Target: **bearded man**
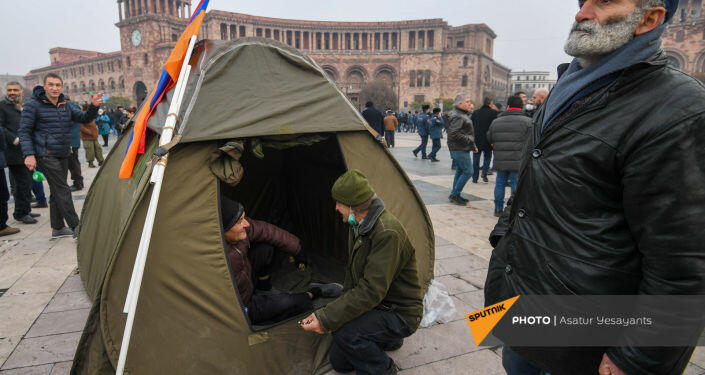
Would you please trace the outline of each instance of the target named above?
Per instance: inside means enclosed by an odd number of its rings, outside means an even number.
[[[705,89],[698,81],[669,66],[660,45],[662,33],[678,6],[678,0],[582,0],[564,50],[575,58],[570,64],[559,67],[559,80],[534,118],[512,204],[500,218],[489,239],[494,248],[485,285],[485,305],[491,305],[517,295],[531,294],[626,295],[705,295],[705,175]],[[503,364],[508,374],[682,374],[694,348],[675,347],[529,348],[504,346]]]

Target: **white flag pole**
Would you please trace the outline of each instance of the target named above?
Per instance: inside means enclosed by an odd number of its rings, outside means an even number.
[[[123,375],[133,326],[139,293],[141,286],[150,241],[163,180],[164,168],[168,158],[168,154],[159,160],[153,169],[150,181],[154,183],[153,190],[138,250],[138,257],[136,258],[130,285],[126,299],[126,308],[128,315],[122,341],[116,375]],[[193,35],[190,41],[174,92],[165,124],[160,137],[160,147],[171,142],[178,113],[180,109],[184,90],[190,69],[189,62],[197,37]]]

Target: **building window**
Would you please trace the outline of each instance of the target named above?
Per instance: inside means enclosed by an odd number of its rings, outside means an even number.
[[[149,61],[148,56],[148,55],[146,52],[143,57],[144,61],[144,65],[147,66],[148,66]]]
[[[237,39],[237,26],[235,25],[230,25],[229,32],[229,36],[231,40]]]
[[[412,50],[415,49],[416,41],[416,32],[414,31],[410,31],[409,34],[409,44],[408,48]]]
[[[687,9],[681,9],[679,18],[679,22],[686,22],[687,16]]]
[[[415,70],[411,70],[410,72],[409,87],[415,87],[416,74]]]
[[[459,40],[457,41],[456,42],[456,48],[464,48],[464,40]]]
[[[492,40],[489,38],[487,38],[486,43],[486,50],[489,55],[491,52],[492,44]]]
[[[339,48],[338,43],[339,45],[339,38],[338,33],[333,33],[332,36],[332,49],[334,50],[338,50]]]
[[[317,32],[316,35],[316,48],[317,50],[321,50],[322,48],[322,34],[319,32]]]
[[[296,49],[300,49],[301,47],[301,32],[299,31],[295,31],[294,35],[295,37],[295,47]]]
[[[271,29],[265,29],[265,38],[271,38]]]
[[[429,30],[427,33],[428,43],[428,49],[433,49],[434,47],[434,32],[433,30]]]
[[[423,103],[425,100],[425,95],[414,95],[414,101],[418,103]]]
[[[681,30],[676,33],[676,42],[683,42],[684,40],[685,35],[685,31],[683,30]]]
[[[304,32],[303,35],[303,47],[305,50],[309,50],[310,48],[310,39],[309,32]]]
[[[383,33],[383,49],[385,50],[389,50],[389,33],[385,33],[387,32]]]
[[[273,36],[274,34],[274,39],[278,41],[280,40],[279,30],[274,30]]]
[[[425,70],[424,73],[424,85],[425,87],[429,87],[431,83],[431,71],[429,70]]]
[[[353,72],[349,75],[348,80],[348,85],[351,89],[356,90],[357,90],[361,89],[362,85],[362,77],[360,73],[356,72]]]
[[[239,30],[240,37],[245,37],[246,35],[246,30],[245,26],[241,26],[240,25]]]
[[[262,35],[263,31],[262,28],[257,28],[256,31],[256,36],[258,37],[262,37],[263,33]]]
[[[293,36],[292,31],[288,30],[286,32],[286,43],[290,46],[292,46],[293,40]]]
[[[466,87],[468,83],[468,77],[467,75],[463,75],[462,77],[461,84],[462,87]]]
[[[220,34],[221,40],[226,40],[227,38],[228,33],[227,26],[225,23],[221,23],[220,26]]]
[[[469,58],[468,56],[464,56],[463,59],[463,65],[461,66],[466,67],[468,66]]]
[[[330,50],[330,33],[324,33],[324,49],[326,50]]]
[[[172,33],[171,36],[172,41],[175,42],[178,40],[178,37],[176,33]]]
[[[423,31],[419,31],[418,34],[419,49],[422,50],[425,48],[425,32]]]
[[[416,76],[417,74],[416,85],[418,87],[422,87],[423,85],[423,81],[424,73],[422,70],[418,70]]]

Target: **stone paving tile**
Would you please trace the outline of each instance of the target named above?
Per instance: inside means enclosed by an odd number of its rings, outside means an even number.
[[[435,280],[441,283],[445,286],[447,291],[449,295],[454,295],[471,291],[479,289],[468,282],[452,275],[443,275],[445,276],[436,277]]]
[[[501,363],[501,358],[496,355],[493,351],[486,349],[442,360],[421,366],[403,370],[400,374],[407,375],[459,375],[474,374],[493,375],[506,374]]]
[[[692,363],[690,363],[683,373],[683,375],[701,375],[705,374],[705,369],[702,368]]]
[[[45,364],[47,365],[33,366],[20,368],[8,370],[4,370],[0,371],[0,375],[50,375],[54,364]]]
[[[77,262],[76,253],[76,242],[69,238],[64,238],[57,241],[53,247],[37,262],[36,266],[41,267],[64,265],[69,265],[75,267]]]
[[[29,270],[18,280],[14,284],[6,293],[5,296],[22,295],[26,294],[47,293],[55,293],[59,288],[73,269],[74,265],[59,265],[50,267],[33,267]]]
[[[79,274],[73,275],[69,276],[58,291],[57,293],[63,293],[83,291],[84,287],[81,280]]]
[[[80,292],[61,293],[57,293],[45,310],[46,313],[91,308],[91,303],[85,291],[78,291]]]
[[[691,358],[691,362],[702,368],[705,368],[705,347],[696,347],[696,348]]]
[[[66,361],[68,362],[64,362],[56,363],[52,369],[50,375],[69,375],[70,373],[71,368],[72,364],[72,361]]]
[[[454,273],[453,275],[462,279],[468,282],[473,285],[479,289],[484,289],[485,282],[487,273],[487,269],[477,269],[459,273]]]
[[[34,294],[10,296],[4,295],[0,300],[0,310],[3,314],[0,314],[0,337],[10,337],[23,335],[28,331],[32,324],[52,298],[52,293],[43,293],[41,294]]]
[[[453,244],[441,236],[435,236],[435,245],[436,247],[448,245],[449,245]]]
[[[10,369],[48,364],[59,362],[70,361],[73,359],[75,349],[81,336],[81,332],[23,339],[2,367],[3,370]]]
[[[484,290],[478,290],[456,295],[453,297],[460,299],[469,309],[468,313],[484,308]]]
[[[25,253],[10,251],[0,258],[0,288],[4,289],[8,289],[19,279],[41,258],[42,254],[40,253]]]
[[[435,261],[435,275],[446,275],[456,273],[463,273],[479,269],[488,269],[488,263],[485,259],[473,254],[469,254],[464,256],[451,258],[441,259]]]
[[[449,243],[448,245],[438,246],[435,247],[435,258],[436,260],[461,256],[467,255],[470,253],[461,247]]]
[[[389,353],[390,355],[401,368],[410,368],[452,357],[478,350],[474,343],[467,323],[462,320],[451,322],[452,323],[436,325],[428,328],[419,329],[415,334],[404,340],[404,346],[397,351]]]
[[[21,335],[17,335],[19,336],[5,337],[0,338],[0,368],[6,360],[23,337]]]
[[[52,313],[42,313],[25,336],[27,338],[37,337],[82,331],[89,314],[90,308],[74,310]]]

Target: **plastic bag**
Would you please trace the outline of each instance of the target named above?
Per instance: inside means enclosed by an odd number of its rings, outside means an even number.
[[[423,318],[420,325],[425,328],[431,326],[434,322],[447,323],[451,322],[456,312],[456,308],[445,287],[442,283],[432,280],[427,292],[423,299],[424,311]]]

